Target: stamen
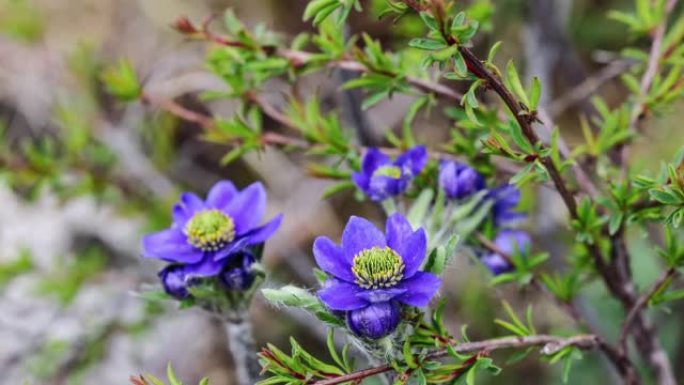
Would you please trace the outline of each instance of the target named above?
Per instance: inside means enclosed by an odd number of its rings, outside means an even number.
[[[363,288],[370,289],[388,288],[397,285],[403,277],[403,272],[405,267],[402,259],[395,251],[388,247],[373,247],[361,251],[353,258],[352,271],[356,278],[356,283]]]
[[[235,226],[232,218],[219,210],[212,209],[198,212],[188,221],[184,228],[184,232],[188,238],[188,242],[195,247],[205,251],[218,251],[234,240],[235,234]]]
[[[386,165],[387,166],[382,166],[377,169],[373,172],[373,176],[384,176],[389,177],[394,179],[398,179],[401,178],[401,170],[400,168],[396,166]]]

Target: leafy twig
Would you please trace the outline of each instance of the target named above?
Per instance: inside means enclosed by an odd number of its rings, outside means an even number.
[[[599,341],[597,337],[593,335],[580,335],[568,338],[545,335],[535,335],[537,336],[517,337],[506,337],[476,342],[468,342],[459,344],[453,347],[454,352],[461,354],[487,352],[503,349],[518,348],[523,348],[535,346],[542,346],[541,353],[545,355],[551,355],[568,346],[574,346],[581,349],[590,349],[598,346]],[[335,385],[354,381],[358,381],[368,377],[394,370],[391,365],[384,365],[378,367],[370,368],[333,378],[314,382],[310,385]],[[448,352],[445,350],[429,354],[425,359],[438,359],[448,356]]]

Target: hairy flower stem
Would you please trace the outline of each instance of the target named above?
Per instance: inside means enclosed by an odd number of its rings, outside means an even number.
[[[253,385],[258,381],[260,374],[260,367],[256,352],[256,344],[253,337],[251,323],[245,314],[239,319],[230,320],[224,323],[228,341],[228,346],[233,358],[235,369],[235,380],[237,385]]]

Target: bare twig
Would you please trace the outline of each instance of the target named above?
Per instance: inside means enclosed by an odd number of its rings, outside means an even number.
[[[612,62],[591,76],[587,78],[581,83],[564,94],[554,100],[548,105],[547,110],[548,114],[552,117],[556,117],[575,105],[584,101],[593,94],[606,83],[628,70],[635,62],[624,60],[617,60]]]
[[[677,274],[677,270],[674,268],[669,268],[653,283],[649,289],[640,296],[628,313],[623,323],[619,339],[619,345],[622,352],[626,351],[627,338],[630,330],[636,317],[647,304],[654,294],[661,289],[664,284]]]

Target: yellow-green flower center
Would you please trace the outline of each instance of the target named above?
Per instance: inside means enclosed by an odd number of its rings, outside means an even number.
[[[389,177],[395,179],[399,179],[401,176],[401,170],[399,167],[390,165],[385,165],[387,166],[382,166],[377,169],[373,172],[373,176],[384,176]]]
[[[219,210],[212,209],[210,210],[204,210],[197,213],[187,222],[184,228],[184,232],[186,235],[189,243],[195,247],[205,251],[216,251],[224,247],[235,239],[235,226],[232,218]]]
[[[402,259],[395,251],[388,247],[373,247],[361,251],[353,257],[352,270],[356,278],[355,282],[360,286],[367,289],[389,288],[399,283],[403,277],[403,273],[405,267]]]

